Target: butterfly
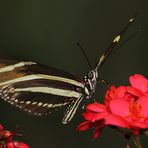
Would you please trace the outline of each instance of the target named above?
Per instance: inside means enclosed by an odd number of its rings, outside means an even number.
[[[16,107],[33,115],[40,116],[48,115],[49,113],[54,111],[62,107],[67,106],[62,122],[64,124],[68,123],[74,116],[80,104],[83,99],[90,99],[95,91],[97,82],[100,80],[98,73],[100,67],[104,62],[113,49],[117,44],[122,36],[129,26],[135,19],[135,15],[129,19],[128,23],[124,29],[115,37],[109,47],[102,55],[92,70],[82,79],[73,75],[53,67],[43,65],[35,62],[29,61],[21,61],[1,56],[0,59],[0,97],[7,102]]]

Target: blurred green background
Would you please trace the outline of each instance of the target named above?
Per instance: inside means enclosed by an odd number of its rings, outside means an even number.
[[[147,66],[148,62],[148,5],[148,1],[144,0],[62,0],[7,0],[3,1],[0,1],[0,53],[19,58],[27,59],[48,65],[53,66],[73,74],[83,77],[89,70],[88,66],[80,50],[75,44],[78,40],[84,48],[93,66],[98,59],[102,52],[103,53],[110,43],[115,35],[125,26],[130,16],[134,14],[137,10],[139,14],[134,24],[130,28],[122,39],[125,40],[140,28],[141,32],[119,49],[112,54],[101,69],[101,76],[113,84],[118,85],[123,85],[128,84],[128,77],[133,74],[140,73],[146,76],[148,72]],[[1,100],[0,103],[0,123],[4,124],[7,129],[15,129],[17,124],[23,131],[23,137],[19,139],[27,143],[33,148],[81,148],[79,147],[92,148],[98,147],[105,148],[111,147],[118,148],[125,148],[125,146],[129,141],[125,140],[123,136],[112,129],[106,128],[98,139],[92,139],[92,130],[80,133],[78,133],[75,129],[83,120],[81,116],[82,111],[81,108],[71,123],[67,125],[62,125],[61,121],[63,113],[61,111],[53,114],[45,118],[39,118],[31,116],[13,107]],[[103,86],[97,86],[96,98],[102,98],[104,91]],[[144,147],[148,146],[147,138],[142,137]]]

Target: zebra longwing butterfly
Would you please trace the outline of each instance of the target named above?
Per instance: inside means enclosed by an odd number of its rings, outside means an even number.
[[[129,19],[128,23],[124,29],[116,36],[111,44],[104,54],[100,57],[95,67],[82,79],[79,78],[71,74],[62,71],[55,68],[28,61],[19,61],[12,59],[4,57],[0,57],[0,97],[7,102],[31,114],[39,116],[47,115],[49,113],[63,106],[69,105],[68,106],[63,119],[62,123],[66,124],[68,122],[72,119],[82,99],[87,98],[91,98],[91,97],[95,90],[97,81],[101,80],[98,75],[98,70],[104,62],[112,50],[116,45],[119,41],[121,37],[127,29],[132,22],[134,21],[135,15]]]

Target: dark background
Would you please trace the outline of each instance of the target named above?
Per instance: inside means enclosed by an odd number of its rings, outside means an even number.
[[[126,24],[130,16],[134,14],[137,10],[139,14],[135,22],[130,28],[122,39],[125,40],[140,28],[141,32],[111,55],[102,68],[101,71],[102,76],[111,83],[118,85],[123,85],[128,84],[128,77],[133,74],[138,73],[142,74],[146,76],[148,71],[147,65],[148,55],[148,2],[143,0],[63,0],[7,0],[3,1],[0,1],[0,53],[19,58],[27,59],[48,65],[53,66],[73,74],[83,77],[89,70],[88,66],[80,50],[75,44],[78,40],[82,44],[93,66],[97,60],[103,51],[104,52],[114,37]],[[13,107],[1,100],[0,103],[0,123],[4,124],[7,129],[15,129],[17,124],[23,131],[23,137],[19,139],[27,143],[33,148],[75,148],[86,147],[84,148],[104,147],[125,148],[125,146],[129,141],[124,140],[123,136],[112,129],[106,128],[99,139],[93,139],[91,130],[79,133],[75,129],[77,125],[83,121],[81,114],[84,111],[79,111],[70,124],[66,125],[61,125],[61,120],[63,113],[59,112],[53,114],[45,118],[39,118],[31,116]],[[101,99],[100,95],[102,96],[104,91],[98,86],[96,93],[96,97]],[[148,143],[146,138],[142,137],[145,148]]]

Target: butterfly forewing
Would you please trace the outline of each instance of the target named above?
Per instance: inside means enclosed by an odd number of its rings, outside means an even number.
[[[83,92],[84,85],[82,80],[68,73],[62,71],[55,68],[42,65],[34,62],[26,61],[21,61],[12,60],[5,58],[1,58],[0,61],[0,97],[6,101],[17,107],[18,107],[23,110],[35,115],[45,115],[52,111],[57,109],[70,103],[74,101],[82,96]]]

